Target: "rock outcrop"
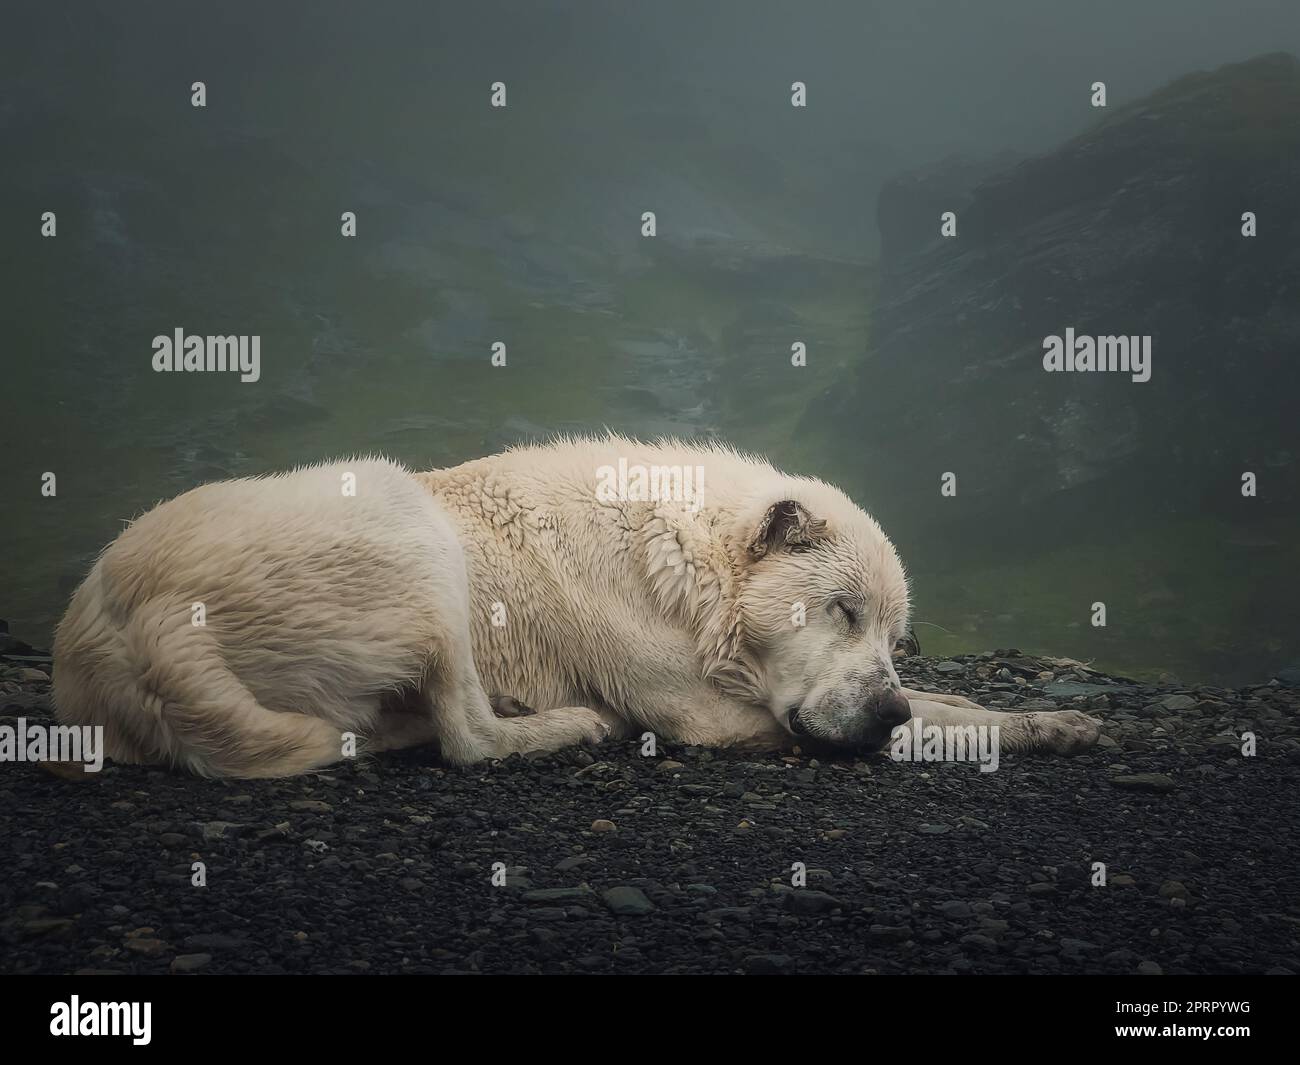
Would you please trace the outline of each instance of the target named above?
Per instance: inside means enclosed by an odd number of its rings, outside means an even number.
[[[1068,522],[1140,501],[1145,515],[1226,512],[1240,506],[1241,473],[1252,470],[1265,483],[1255,513],[1290,514],[1300,509],[1294,472],[1300,449],[1294,394],[1300,327],[1300,60],[1276,54],[1186,77],[1103,118],[1096,126],[1050,153],[998,169],[992,164],[959,164],[889,182],[879,200],[883,271],[868,352],[851,377],[807,413],[804,431],[856,442],[845,463],[857,467],[857,487],[913,518],[937,499],[940,473],[957,471],[964,500],[975,511],[1032,514],[1038,534],[1052,517]],[[1046,373],[1042,364],[1044,338],[1070,328],[1087,335],[1150,335],[1153,376],[1144,384],[1118,373]],[[940,237],[940,213],[957,212],[957,237]],[[1243,236],[1243,213],[1254,212],[1258,236]]]

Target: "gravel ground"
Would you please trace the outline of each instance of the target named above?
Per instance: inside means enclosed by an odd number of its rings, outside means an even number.
[[[670,746],[647,758],[631,743],[458,769],[440,767],[432,750],[405,752],[286,782],[213,782],[143,767],[113,766],[69,779],[28,763],[0,763],[0,971],[14,973],[318,972],[1191,973],[1299,972],[1300,690],[1277,682],[1242,690],[1143,686],[1057,660],[1002,651],[950,661],[911,657],[898,663],[906,684],[1014,708],[1083,707],[1106,722],[1102,746],[1075,760],[1004,757],[998,772],[980,773],[974,764],[898,764],[884,756],[744,756]],[[41,719],[48,711],[48,660],[9,638],[0,665],[3,724]],[[1257,735],[1257,755],[1243,757],[1241,733]],[[807,867],[807,886],[790,886],[796,861]],[[1108,883],[1093,886],[1093,862],[1105,863]],[[192,884],[195,862],[204,863],[206,887]]]

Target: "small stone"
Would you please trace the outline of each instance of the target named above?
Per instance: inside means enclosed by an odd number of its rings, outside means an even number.
[[[607,890],[602,893],[603,900],[612,913],[621,916],[642,916],[653,911],[656,907],[639,888],[628,886],[618,886]]]
[[[333,808],[329,803],[318,800],[297,800],[289,803],[290,809],[299,812],[322,813],[332,812]]]
[[[1186,710],[1190,709],[1196,705],[1196,700],[1188,695],[1182,694],[1178,694],[1165,697],[1160,701],[1160,705],[1166,710],[1174,712]]]
[[[188,973],[195,972],[207,966],[212,961],[212,955],[207,953],[195,953],[175,956],[170,965],[170,972],[175,973]]]
[[[786,907],[793,913],[804,915],[822,914],[841,907],[840,901],[827,893],[815,890],[801,889],[790,892],[786,897]]]
[[[1175,880],[1168,880],[1163,883],[1159,889],[1159,894],[1162,898],[1171,899],[1186,899],[1189,893],[1184,884]]]
[[[252,838],[253,842],[257,844],[272,842],[288,842],[290,838],[290,823],[286,821],[258,831]]]
[[[142,937],[144,938],[127,938],[124,942],[124,946],[128,950],[146,957],[157,957],[169,952],[172,948],[166,942],[156,938]]]
[[[1137,973],[1141,975],[1163,975],[1163,970],[1159,964],[1149,960],[1142,960],[1137,967]]]
[[[657,765],[656,771],[663,774],[670,774],[685,768],[684,763],[673,760],[664,760]]]
[[[40,917],[23,922],[22,929],[27,936],[61,936],[70,931],[74,924],[73,919],[63,918]]]
[[[235,823],[224,821],[211,821],[203,824],[201,828],[202,837],[204,842],[215,842],[235,837],[245,826]]]
[[[576,887],[539,889],[528,890],[524,892],[521,897],[525,902],[534,903],[550,903],[587,901],[591,899],[594,893],[590,887],[584,885]]]
[[[46,759],[36,763],[38,768],[43,772],[49,775],[65,781],[77,784],[89,783],[97,779],[99,774],[95,772],[87,772],[87,763],[72,761],[57,761]]]
[[[707,911],[705,915],[707,919],[717,922],[732,920],[737,921],[748,921],[752,915],[752,907],[721,907]]]
[[[1167,774],[1153,773],[1140,773],[1136,774],[1115,776],[1109,780],[1113,786],[1126,790],[1155,793],[1166,793],[1172,791],[1175,787],[1175,782]]]
[[[592,822],[591,830],[600,833],[607,833],[616,831],[617,827],[614,822],[606,819],[598,819]]]
[[[939,663],[935,668],[938,673],[948,674],[955,674],[965,672],[965,666],[954,661],[949,660]]]

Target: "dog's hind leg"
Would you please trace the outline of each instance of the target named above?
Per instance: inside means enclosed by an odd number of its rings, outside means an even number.
[[[420,694],[433,736],[438,741],[444,760],[461,765],[517,753],[547,752],[578,744],[601,742],[611,731],[596,711],[580,706],[560,707],[514,717],[498,717],[481,683],[474,662],[468,632],[452,637],[453,647],[434,664],[426,678]]]

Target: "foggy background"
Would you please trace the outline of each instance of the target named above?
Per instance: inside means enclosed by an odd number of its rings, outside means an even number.
[[[958,423],[970,440],[1004,433],[1019,380],[1042,385],[1037,355],[986,391],[963,393],[942,364],[950,343],[906,350],[907,380],[872,358],[902,350],[914,292],[931,278],[941,308],[946,277],[923,264],[939,220],[911,173],[966,194],[979,218],[981,182],[1012,181],[1022,159],[1055,152],[1132,103],[1193,72],[1300,48],[1300,15],[1292,1],[890,3],[412,3],[0,5],[0,219],[0,323],[3,339],[0,613],[19,637],[44,644],[74,585],[127,518],[199,482],[377,449],[419,467],[452,464],[522,439],[581,429],[720,436],[794,470],[835,478],[887,526],[910,568],[926,653],[1017,647],[1085,659],[1126,672],[1223,683],[1261,680],[1300,658],[1296,648],[1295,436],[1277,431],[1294,405],[1294,321],[1268,307],[1213,308],[1214,319],[1273,323],[1240,350],[1266,353],[1268,369],[1219,410],[1212,362],[1197,422],[1179,416],[1196,397],[1161,388],[1180,372],[1174,349],[1156,342],[1152,384],[1104,383],[1115,402],[1186,462],[1171,475],[1141,432],[1116,455],[1127,480],[1100,466],[1075,486],[1004,464],[955,500],[939,500],[938,477],[966,457],[947,437],[918,457],[935,424]],[[191,333],[262,335],[262,381],[151,372],[151,338],[179,327]],[[1216,474],[1164,499],[1151,483],[1197,477],[1208,424],[1230,435],[1248,421],[1258,434],[1219,453],[1224,470],[1260,470],[1260,505],[1234,509],[1235,481]],[[1243,274],[1243,293],[1293,268],[1297,256],[1275,211],[1263,274]],[[1267,134],[1244,153],[1243,175],[1292,164],[1292,147]],[[1006,342],[971,326],[961,365],[1006,357]],[[1106,451],[1109,422],[1076,436],[1049,433],[1051,450]],[[1150,333],[1145,309],[1168,302],[1149,293],[1101,332]],[[1271,122],[1290,124],[1290,96],[1238,94]],[[1129,149],[1135,190],[1156,190],[1138,140]],[[1184,171],[1219,173],[1217,145],[1187,154]],[[1168,260],[1192,262],[1210,292],[1220,267],[1170,246]],[[1206,196],[1231,236],[1246,203]],[[1087,625],[1093,599],[1108,601],[1108,629]],[[357,211],[358,237],[339,237],[339,214]],[[509,108],[489,108],[490,84],[507,83]],[[808,343],[808,367],[789,367],[789,344]],[[1089,107],[1090,84],[1107,83],[1106,111]],[[58,238],[40,237],[41,212],[57,212]],[[789,106],[794,80],[808,83],[808,108]],[[488,366],[495,340],[509,346],[507,369]],[[640,237],[640,214],[656,211],[659,236]],[[40,497],[42,472],[58,473],[58,497]],[[190,107],[191,82],[206,82],[208,107]],[[1087,159],[1069,171],[1087,191]],[[1031,417],[1060,426],[1057,414],[1035,407]],[[899,225],[893,250],[880,234]]]

